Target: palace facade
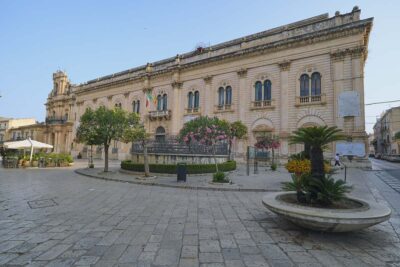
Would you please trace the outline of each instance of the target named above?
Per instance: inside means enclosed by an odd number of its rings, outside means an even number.
[[[66,74],[60,71],[53,74],[53,88],[47,100],[46,107],[47,111],[45,141],[54,145],[56,152],[70,152],[75,156],[86,151],[85,146],[74,141],[75,133],[81,116],[87,108],[95,109],[101,105],[109,108],[118,107],[139,113],[146,128],[155,138],[162,138],[166,135],[177,135],[184,123],[199,116],[214,116],[231,121],[241,120],[248,128],[249,133],[246,139],[235,143],[236,157],[241,158],[245,155],[247,145],[254,145],[259,134],[272,134],[280,137],[281,143],[279,154],[282,158],[302,150],[301,145],[290,145],[287,139],[290,133],[300,127],[318,125],[339,126],[349,137],[349,142],[368,145],[368,138],[365,131],[364,98],[364,67],[367,57],[368,44],[373,18],[360,19],[361,10],[355,6],[351,13],[341,14],[337,12],[332,18],[325,14],[208,47],[199,47],[194,51],[95,79],[82,84],[71,84]],[[112,148],[112,156],[119,159],[129,158],[131,145],[115,141]],[[96,151],[99,155],[103,152],[99,147]],[[335,146],[331,146],[330,152],[335,152]]]

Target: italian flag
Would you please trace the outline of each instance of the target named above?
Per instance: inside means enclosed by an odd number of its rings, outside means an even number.
[[[147,109],[150,103],[153,99],[152,95],[151,94],[149,90],[147,93],[146,91],[146,107]]]

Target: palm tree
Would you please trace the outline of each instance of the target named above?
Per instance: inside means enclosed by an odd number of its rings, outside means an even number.
[[[336,127],[320,126],[315,126],[313,127],[301,128],[293,132],[289,139],[290,143],[293,144],[303,143],[310,147],[311,172],[312,176],[320,178],[324,177],[324,162],[323,151],[329,143],[345,139],[345,137],[342,133],[342,131]]]

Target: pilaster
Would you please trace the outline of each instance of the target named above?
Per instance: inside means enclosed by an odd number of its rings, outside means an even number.
[[[248,96],[250,95],[247,89],[247,69],[241,69],[237,72],[239,79],[239,87],[237,95],[237,109],[239,112],[238,117],[241,122],[245,121],[245,118],[246,108],[248,108],[249,101]]]
[[[177,135],[179,131],[181,126],[181,120],[182,120],[181,116],[182,104],[180,100],[180,93],[182,86],[183,82],[175,81],[171,84],[172,88],[172,97],[173,101],[172,112],[172,116],[171,121],[172,127],[171,131],[173,135]]]
[[[288,98],[289,90],[289,81],[290,61],[284,61],[278,64],[280,69],[280,103],[279,107],[280,117],[280,131],[281,147],[280,151],[282,156],[287,156],[289,152],[288,138],[289,130],[289,118],[288,114],[289,96]]]
[[[214,104],[211,85],[212,83],[212,76],[207,76],[203,78],[205,85],[204,98],[206,99],[205,103],[204,112],[203,116],[204,115],[210,116],[212,113],[213,104]]]

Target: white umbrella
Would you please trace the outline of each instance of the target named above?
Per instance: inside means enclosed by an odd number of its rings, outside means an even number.
[[[49,148],[53,148],[53,146],[48,144],[39,142],[28,138],[29,139],[17,141],[7,142],[4,143],[4,147],[10,149],[31,149],[30,158],[30,162],[32,159],[33,151],[34,149]]]

